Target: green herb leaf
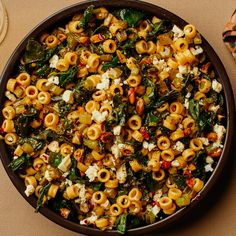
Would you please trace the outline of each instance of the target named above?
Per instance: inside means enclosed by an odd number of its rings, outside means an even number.
[[[117,56],[116,56],[112,58],[112,61],[108,62],[107,62],[103,64],[101,69],[104,71],[105,71],[110,68],[113,67],[119,66],[118,65],[119,60]]]
[[[84,13],[81,23],[83,28],[86,28],[88,25],[89,21],[91,18],[93,13],[94,7],[94,5],[90,5],[84,12]]]
[[[150,33],[149,31],[149,36],[157,36],[161,34],[169,32],[173,27],[173,23],[169,20],[163,20],[159,22],[154,24],[153,27],[153,29]]]
[[[68,83],[72,82],[75,78],[78,70],[77,66],[75,66],[71,67],[68,71],[64,72],[60,72],[57,74],[59,77],[59,84],[61,87],[65,87]]]
[[[128,26],[133,27],[147,14],[141,11],[130,9],[121,9],[114,12],[116,13],[113,13],[121,19],[127,22],[128,24]]]
[[[25,154],[22,155],[16,159],[12,160],[12,162],[7,166],[9,167],[13,170],[11,171],[16,171],[24,167],[24,168],[30,166],[31,164],[30,156],[29,156]]]
[[[50,165],[56,168],[61,162],[63,158],[63,157],[60,153],[50,152],[49,157],[49,161]]]
[[[37,201],[36,210],[34,211],[38,212],[39,209],[42,205],[43,199],[44,197],[47,193],[51,185],[51,183],[48,183],[48,184],[41,188],[39,192],[39,196]]]
[[[127,221],[127,214],[123,214],[117,219],[116,228],[117,226],[117,231],[122,234],[125,234],[126,233]]]

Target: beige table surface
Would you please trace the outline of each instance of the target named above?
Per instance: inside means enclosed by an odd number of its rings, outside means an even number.
[[[195,213],[191,214],[185,222],[173,227],[161,233],[151,235],[178,236],[196,236],[200,235],[205,236],[231,236],[236,235],[236,171],[234,159],[236,155],[232,153],[232,157],[228,167],[224,172],[216,187],[211,194]],[[236,89],[236,65],[231,56],[224,46],[221,36],[222,30],[226,22],[236,7],[236,0],[150,0],[148,1],[165,8],[170,11],[178,15],[187,21],[195,25],[202,34],[214,48],[225,66],[233,88]],[[6,174],[1,163],[0,166],[0,236],[67,236],[80,235],[63,228],[50,221],[40,214],[35,214],[33,209],[21,196],[17,191]],[[58,10],[66,6],[79,2],[79,0],[3,0],[7,9],[10,21],[8,33],[4,41],[0,46],[0,73],[3,69],[4,65],[20,40],[37,24],[46,17]]]

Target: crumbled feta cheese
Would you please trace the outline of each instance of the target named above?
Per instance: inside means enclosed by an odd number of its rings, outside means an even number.
[[[95,222],[98,218],[98,217],[95,212],[94,213],[93,211],[91,216],[84,219],[80,221],[80,224],[83,225],[87,225],[95,223]]]
[[[94,181],[98,174],[99,167],[95,164],[94,165],[90,165],[86,171],[85,173],[88,178],[89,178],[89,182],[90,182]]]
[[[176,78],[183,79],[183,75],[181,73],[177,73],[176,76]]]
[[[184,148],[185,148],[183,143],[179,141],[177,141],[173,147],[173,149],[174,149],[180,152],[183,152]]]
[[[62,177],[66,178],[70,173],[70,171],[68,171],[64,173],[63,172]]]
[[[209,145],[209,140],[208,139],[204,137],[200,137],[199,139],[200,139],[202,143],[206,146]]]
[[[113,130],[113,134],[116,135],[120,135],[121,131],[121,127],[122,128],[120,125],[118,125],[114,127]]]
[[[208,164],[204,166],[206,172],[212,172],[214,170],[211,165],[212,164]]]
[[[114,79],[114,84],[117,85],[121,85],[122,87],[123,83],[121,81],[120,77],[119,79]]]
[[[206,163],[211,164],[215,163],[214,162],[213,158],[209,156],[207,156],[206,159]]]
[[[50,174],[49,170],[46,170],[44,174],[45,179],[49,181],[49,182],[53,180],[53,179]]]
[[[160,207],[159,208],[156,204],[154,207],[153,206],[151,210],[154,215],[157,216],[157,215],[160,211],[161,210]]]
[[[41,154],[39,158],[41,159],[46,163],[50,162],[49,161],[49,155],[44,153],[42,154]]]
[[[189,92],[188,92],[185,97],[188,98],[192,97],[191,96],[191,93]]]
[[[50,65],[50,68],[56,68],[56,65],[59,59],[58,55],[54,55],[49,61]]]
[[[160,188],[155,194],[153,197],[153,199],[155,202],[159,202],[161,197],[162,197],[162,191]]]
[[[57,76],[50,76],[48,79],[48,83],[47,81],[46,86],[53,84],[59,85],[59,77]]]
[[[50,144],[46,147],[52,152],[56,152],[56,153],[60,151],[59,142],[55,141],[54,141],[50,142]]]
[[[116,159],[122,156],[122,153],[121,153],[119,148],[117,144],[113,144],[112,148],[111,146],[111,151],[114,156]]]
[[[104,76],[102,76],[101,82],[96,85],[96,89],[103,90],[105,90],[109,89],[109,81],[110,83],[109,78],[104,78]]]
[[[172,31],[174,34],[174,41],[179,38],[182,38],[180,37],[184,36],[184,34],[183,29],[182,31],[179,27],[178,28],[175,24],[172,29]]]
[[[118,178],[119,183],[123,184],[124,183],[125,183],[127,176],[127,172],[125,164],[121,165],[121,167],[117,170],[116,175],[117,180]]]
[[[162,57],[166,57],[170,55],[170,48],[169,47],[165,47],[163,52],[162,50],[160,53],[160,54]]]
[[[86,195],[86,189],[84,184],[81,184],[77,183],[76,186],[78,187],[79,191],[79,198],[76,199],[75,202],[80,204],[84,204],[86,202],[86,198],[85,193]]]
[[[175,167],[179,167],[180,165],[179,161],[177,160],[173,160],[171,163],[172,166]]]
[[[102,204],[101,203],[101,207],[104,207],[102,208],[107,209],[110,205],[110,203],[108,199]]]
[[[192,47],[190,49],[191,53],[195,56],[200,54],[203,53],[203,49],[199,46],[196,46],[196,49]]]
[[[198,67],[194,67],[190,72],[191,73],[196,77],[198,77],[200,74]]]
[[[13,159],[15,160],[20,157],[18,156],[13,156]]]
[[[65,179],[65,184],[68,186],[72,186],[73,184],[73,182],[69,179]]]
[[[27,185],[25,192],[26,196],[28,197],[33,194],[35,190],[34,186],[30,184],[31,185]]]
[[[143,148],[148,149],[148,151],[152,151],[156,146],[156,145],[152,143],[147,143],[149,142],[145,141],[143,143]]]
[[[184,106],[187,110],[189,107],[189,99],[185,99],[184,102]]]
[[[217,136],[218,140],[217,138],[217,143],[220,143],[226,131],[225,127],[223,125],[219,125],[217,124],[213,127],[213,131],[216,132]]]
[[[220,93],[222,89],[222,84],[218,82],[218,81],[214,79],[212,82],[212,89],[218,93]]]
[[[101,112],[97,111],[99,110],[94,110],[92,113],[92,120],[93,120],[97,123],[101,123],[105,121],[107,116],[108,116],[108,112],[107,111]]]
[[[179,73],[183,74],[187,74],[189,70],[189,68],[185,65],[180,65],[178,66],[179,72]]]
[[[73,92],[70,90],[65,90],[63,94],[62,95],[62,100],[63,100],[67,103],[72,103],[73,101]]]
[[[59,169],[64,172],[70,171],[69,170],[71,166],[71,159],[69,155],[68,155],[64,157],[59,165],[58,164],[58,169]]]
[[[209,111],[212,111],[216,113],[220,107],[219,105],[216,106],[212,105],[209,107]]]

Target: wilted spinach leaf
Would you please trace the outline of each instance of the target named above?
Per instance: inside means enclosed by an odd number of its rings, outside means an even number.
[[[38,211],[41,206],[42,205],[44,196],[46,195],[51,185],[51,183],[48,183],[48,184],[41,188],[39,192],[39,196],[37,201],[36,210],[34,211],[38,212]]]
[[[88,25],[89,21],[91,18],[93,13],[94,5],[90,5],[84,12],[84,13],[81,23],[83,28],[86,28]]]
[[[75,66],[71,67],[68,71],[64,72],[60,72],[56,75],[59,76],[59,84],[61,87],[65,87],[68,83],[72,82],[75,78],[78,70],[77,66]]]
[[[11,171],[15,171],[18,170],[22,168],[26,168],[30,166],[32,163],[31,159],[29,158],[31,157],[26,154],[24,154],[22,155],[16,159],[12,160],[12,162],[7,166],[9,167],[13,170]]]
[[[149,37],[156,36],[160,35],[161,34],[169,32],[173,27],[173,23],[169,20],[162,20],[159,22],[154,24],[153,26],[153,30],[150,32],[149,33]]]
[[[104,71],[106,71],[108,68],[115,67],[118,65],[119,60],[117,56],[116,56],[112,58],[112,61],[108,62],[107,62],[103,64],[101,69]]]
[[[61,162],[63,158],[63,156],[59,153],[54,152],[50,152],[49,157],[49,164],[54,167],[56,168]]]

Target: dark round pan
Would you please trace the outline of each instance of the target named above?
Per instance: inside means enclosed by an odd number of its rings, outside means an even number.
[[[216,182],[216,181],[221,174],[224,166],[227,161],[230,153],[233,142],[235,110],[234,98],[229,79],[222,63],[213,49],[203,37],[203,47],[212,63],[219,77],[219,79],[223,86],[227,118],[226,122],[227,130],[223,152],[212,175],[194,201],[188,206],[177,211],[177,212],[170,216],[153,224],[128,230],[127,235],[144,235],[150,232],[156,231],[157,232],[164,228],[168,227],[188,213],[192,211],[207,194]],[[37,26],[22,40],[9,59],[1,75],[0,86],[3,91],[6,86],[7,81],[14,73],[15,67],[20,58],[29,38],[38,36],[43,32],[68,19],[76,13],[82,11],[92,4],[98,7],[107,7],[108,9],[127,8],[133,8],[145,11],[158,17],[164,19],[169,19],[175,24],[181,27],[187,24],[183,19],[164,9],[148,3],[134,0],[125,0],[127,1],[115,0],[110,1],[104,0],[97,1],[87,1],[73,5],[57,12],[46,19]],[[46,217],[56,223],[68,229],[84,234],[96,236],[109,235],[121,235],[114,231],[107,231],[105,232],[85,226],[80,225],[71,221],[65,219],[60,216],[47,207],[42,207],[39,211]],[[24,193],[25,187],[23,182],[16,173],[12,172],[8,167],[10,160],[6,145],[2,140],[0,143],[0,153],[2,162],[5,169],[12,182],[24,198],[35,208],[37,200],[34,196],[27,197]],[[0,92],[0,105],[2,110],[4,99],[4,93]],[[0,121],[2,122],[2,116]]]

